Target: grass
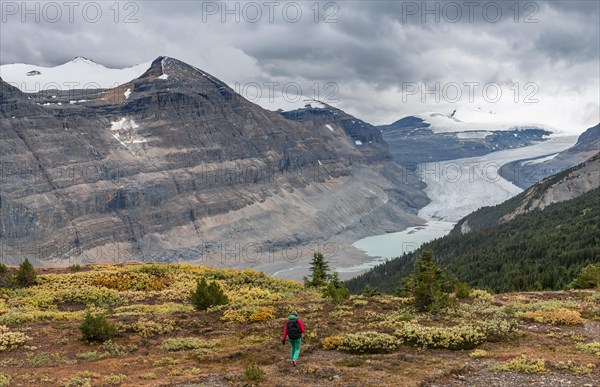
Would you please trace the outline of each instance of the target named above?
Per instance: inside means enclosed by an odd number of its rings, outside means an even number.
[[[599,370],[591,365],[598,363],[599,343],[579,324],[557,324],[556,318],[539,318],[557,315],[585,318],[586,328],[600,325],[599,291],[521,293],[494,295],[474,289],[468,298],[457,300],[456,305],[438,315],[415,312],[411,299],[383,295],[366,298],[354,296],[338,305],[323,299],[319,291],[305,289],[299,283],[277,279],[249,270],[240,271],[181,265],[86,265],[78,269],[39,269],[37,284],[29,288],[0,290],[0,323],[6,350],[0,353],[0,385],[36,386],[45,384],[78,386],[85,385],[176,385],[180,384],[281,385],[288,383],[291,372],[306,384],[328,384],[336,374],[341,385],[413,385],[427,381],[431,374],[450,375],[457,366],[468,362],[482,372],[523,372],[534,377],[545,370],[559,373],[566,378],[597,378]],[[190,303],[189,295],[199,277],[218,282],[231,301],[228,305],[197,312]],[[298,311],[307,329],[303,338],[299,366],[292,369],[289,363],[289,344],[281,345],[281,332],[286,318],[293,311]],[[117,328],[111,341],[91,345],[84,342],[78,327],[87,310],[96,315],[102,315]]]

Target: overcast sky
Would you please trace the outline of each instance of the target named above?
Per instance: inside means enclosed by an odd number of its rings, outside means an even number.
[[[315,96],[373,124],[390,123],[407,115],[428,111],[451,113],[453,109],[480,108],[524,122],[544,123],[570,133],[578,133],[600,122],[600,1],[590,1],[404,2],[397,1],[279,2],[230,2],[160,1],[106,2],[50,2],[28,3],[25,10],[21,1],[1,1],[0,64],[20,62],[48,66],[60,65],[80,55],[110,67],[123,67],[149,61],[161,55],[177,58],[202,69],[223,80],[255,102],[274,109],[286,101],[294,101],[298,84],[306,97]],[[257,85],[261,85],[262,99],[257,100]],[[440,93],[424,93],[437,87]],[[276,102],[268,103],[273,91]]]

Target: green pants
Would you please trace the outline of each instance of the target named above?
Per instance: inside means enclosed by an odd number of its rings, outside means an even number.
[[[297,338],[299,339],[289,339],[289,341],[291,345],[290,359],[293,361],[297,361],[300,353],[301,343],[301,338]]]

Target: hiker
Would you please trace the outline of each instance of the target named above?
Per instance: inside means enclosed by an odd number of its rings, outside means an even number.
[[[286,337],[289,339],[291,346],[290,359],[293,366],[297,366],[297,361],[300,353],[301,341],[301,337],[304,332],[304,326],[302,320],[298,319],[298,313],[294,312],[288,317],[288,319],[284,327],[282,339],[282,344],[285,345]]]

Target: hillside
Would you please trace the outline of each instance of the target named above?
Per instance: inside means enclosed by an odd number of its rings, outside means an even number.
[[[460,232],[465,233],[471,231],[493,226],[512,219],[521,214],[535,210],[543,210],[546,206],[574,198],[593,189],[600,187],[600,153],[597,154],[581,164],[547,178],[518,195],[496,206],[482,208],[468,215],[459,221],[452,232],[455,233]]]
[[[574,199],[549,205],[543,211],[537,210],[525,213],[506,222],[466,233],[454,232],[444,237],[422,245],[420,249],[432,249],[437,261],[453,275],[473,286],[498,292],[544,289],[562,289],[583,266],[600,261],[600,188],[596,188]],[[401,280],[411,272],[420,250],[379,265],[370,271],[348,281],[347,285],[352,291],[360,292],[366,284],[386,292],[392,292],[401,284]],[[513,202],[503,204],[510,207]],[[493,208],[485,211],[493,212]]]
[[[48,90],[27,94],[7,82],[0,81],[0,162],[3,168],[0,189],[0,233],[3,261],[17,265],[26,256],[36,265],[66,265],[70,262],[88,263],[186,260],[221,267],[252,267],[272,273],[290,268],[288,254],[300,269],[284,273],[291,278],[302,278],[303,261],[309,259],[314,245],[348,246],[358,238],[422,223],[415,213],[427,202],[426,194],[406,181],[404,170],[389,160],[385,143],[365,144],[366,152],[359,151],[350,131],[339,131],[333,138],[251,103],[215,77],[174,58],[158,57],[146,69],[112,70],[86,60],[77,60],[53,69],[37,67],[38,75],[17,77],[14,81],[60,76],[60,82],[92,82],[100,88],[134,75],[138,77],[110,89]],[[348,264],[365,257],[361,251],[344,246]],[[31,69],[17,66],[21,72]],[[1,74],[10,76],[13,69]]]
[[[402,386],[467,385],[518,386],[530,383],[591,385],[599,378],[597,333],[600,329],[599,291],[514,293],[493,296],[479,290],[443,313],[443,318],[415,312],[410,299],[387,296],[366,297],[354,296],[342,304],[336,305],[298,283],[276,279],[258,272],[217,269],[187,265],[104,265],[65,269],[40,269],[34,286],[18,289],[0,288],[0,385],[43,386],[66,385],[182,386],[187,385],[235,386],[252,385],[283,386],[293,382],[306,385],[373,386],[389,385]],[[189,300],[190,291],[200,277],[218,281],[230,299],[230,304],[205,311],[195,311]],[[78,327],[86,309],[103,314],[118,328],[116,335],[103,344],[84,343]],[[281,333],[285,318],[293,310],[298,312],[306,327],[298,367],[292,367],[288,360],[289,344],[282,346]]]
[[[500,168],[499,172],[501,176],[509,180],[521,188],[526,189],[541,180],[545,178],[563,171],[584,162],[585,161],[600,152],[600,124],[588,129],[578,137],[576,144],[569,148],[561,152],[540,157],[514,161],[504,165]]]

